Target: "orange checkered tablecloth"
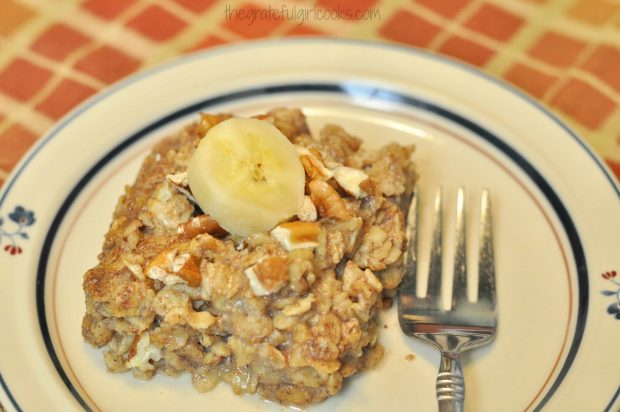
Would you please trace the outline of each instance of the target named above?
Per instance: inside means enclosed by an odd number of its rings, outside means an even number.
[[[225,0],[0,0],[0,186],[31,145],[68,111],[89,96],[136,71],[198,49],[257,38],[308,35],[344,37],[401,43],[448,55],[476,66],[521,88],[549,107],[577,130],[606,161],[616,175],[620,177],[620,0],[355,0],[337,1]],[[260,17],[273,11],[292,10],[294,6],[307,12],[305,21],[288,14],[276,19]],[[251,24],[247,17],[252,14],[257,17]],[[335,19],[333,9],[341,11]]]

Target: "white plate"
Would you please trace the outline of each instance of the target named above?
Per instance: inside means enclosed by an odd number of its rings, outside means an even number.
[[[111,374],[105,371],[101,352],[82,342],[80,325],[83,312],[82,273],[95,264],[116,201],[124,185],[133,181],[142,159],[154,142],[192,119],[199,110],[251,114],[282,105],[303,107],[315,132],[326,122],[338,122],[373,146],[393,140],[417,145],[416,158],[423,193],[441,184],[449,191],[465,184],[470,203],[488,186],[493,196],[500,327],[495,342],[466,356],[467,410],[486,411],[548,410],[552,411],[619,410],[620,320],[607,310],[618,302],[619,276],[606,280],[601,274],[620,269],[620,190],[603,164],[577,136],[538,104],[513,89],[466,66],[433,55],[406,48],[360,42],[306,39],[243,44],[194,55],[137,75],[96,96],[66,117],[28,154],[7,181],[0,197],[1,236],[0,241],[0,385],[0,399],[5,408],[26,411],[119,410],[283,410],[280,406],[251,397],[236,397],[225,383],[206,395],[194,392],[187,376],[177,379],[160,376],[147,383],[134,380],[130,374]],[[436,410],[434,384],[439,355],[430,347],[401,335],[393,309],[382,317],[381,339],[387,353],[379,367],[350,380],[341,394],[309,409],[313,411]],[[415,361],[404,359],[413,352]]]

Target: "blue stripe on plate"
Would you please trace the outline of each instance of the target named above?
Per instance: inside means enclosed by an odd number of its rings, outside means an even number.
[[[21,409],[12,395],[8,387],[1,374],[0,375],[0,385],[4,390],[8,397],[11,403],[18,412],[22,412],[22,409]]]
[[[44,291],[47,264],[56,234],[72,204],[92,178],[109,162],[133,144],[152,132],[179,118],[219,104],[241,100],[246,98],[287,93],[314,92],[334,93],[358,98],[394,102],[427,111],[444,118],[469,130],[501,151],[526,173],[547,199],[561,222],[570,244],[577,270],[579,295],[575,332],[566,358],[558,375],[548,391],[534,410],[540,410],[554,394],[568,372],[578,351],[584,332],[587,316],[589,290],[586,257],[576,227],[561,200],[550,185],[531,163],[504,141],[491,132],[479,125],[451,111],[427,101],[393,91],[366,85],[350,83],[344,84],[333,84],[290,84],[243,90],[207,99],[185,107],[152,123],[126,139],[103,157],[84,175],[71,191],[63,203],[55,217],[45,240],[38,265],[36,293],[37,310],[41,332],[49,355],[64,383],[76,399],[86,410],[90,411],[89,407],[73,385],[62,367],[50,338],[45,312]]]
[[[620,396],[620,385],[605,409],[604,412],[612,412],[611,408],[612,408],[614,404],[618,399]]]

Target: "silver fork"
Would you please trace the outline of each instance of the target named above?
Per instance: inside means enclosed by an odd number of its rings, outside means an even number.
[[[467,299],[467,270],[466,257],[464,189],[459,189],[457,197],[456,226],[456,243],[454,269],[453,291],[450,310],[444,310],[441,300],[442,248],[442,189],[438,188],[434,203],[434,220],[426,296],[422,298],[416,296],[416,278],[418,255],[418,231],[417,224],[420,220],[418,192],[416,187],[407,218],[407,232],[408,246],[405,259],[405,274],[400,289],[398,303],[399,322],[404,333],[432,344],[441,351],[441,359],[436,384],[436,393],[440,412],[458,412],[464,410],[465,387],[460,358],[462,352],[488,343],[493,339],[497,326],[494,258],[492,244],[490,199],[488,191],[483,191],[481,200],[478,298],[474,303]]]

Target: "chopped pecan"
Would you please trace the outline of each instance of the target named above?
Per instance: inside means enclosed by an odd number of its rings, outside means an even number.
[[[176,274],[187,282],[189,286],[194,287],[200,286],[201,282],[201,276],[198,261],[196,257],[189,255],[189,257],[178,270],[173,272]]]
[[[307,222],[295,221],[293,222],[287,222],[279,225],[271,231],[271,235],[288,251],[301,248],[312,248],[318,246],[319,242],[319,237],[321,230],[320,224],[315,222]]]
[[[194,217],[187,221],[179,225],[177,231],[184,239],[190,239],[202,234],[207,233],[217,237],[223,237],[229,234],[217,223],[215,219],[205,214],[201,214],[201,215]]]
[[[345,203],[333,187],[326,182],[321,180],[312,180],[309,184],[310,196],[318,211],[320,217],[333,217],[338,219],[345,220],[351,217],[346,207]]]
[[[197,258],[186,252],[179,254],[179,250],[175,247],[163,249],[147,266],[145,275],[151,279],[158,280],[167,285],[186,282],[190,287],[196,287],[200,286],[201,280],[201,275],[199,269],[199,264]]]
[[[250,282],[250,286],[256,296],[265,296],[269,294],[274,293],[281,289],[287,282],[289,278],[288,258],[280,256],[269,256],[264,258],[260,259],[258,263],[244,271]]]
[[[301,146],[294,146],[300,156],[300,160],[309,179],[322,179],[326,180],[330,178],[335,174],[326,166],[319,151],[315,148],[308,148]]]
[[[342,189],[343,189],[349,194],[357,198],[364,197],[368,195],[362,188],[362,183],[369,179],[365,173],[358,169],[345,166],[339,166],[334,169],[334,178]]]

